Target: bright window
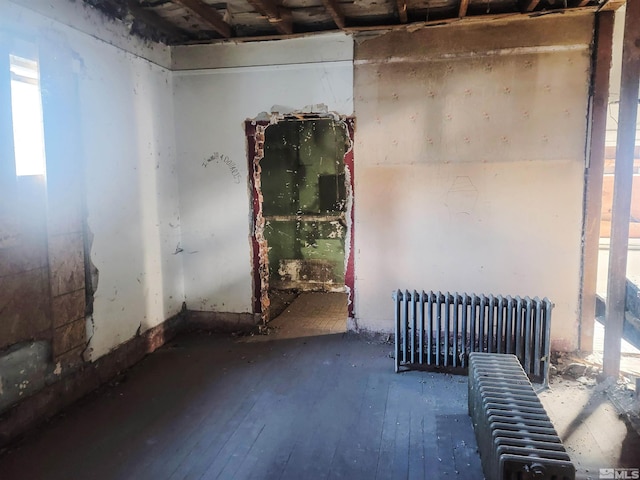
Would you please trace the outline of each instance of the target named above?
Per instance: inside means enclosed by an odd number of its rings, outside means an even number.
[[[36,61],[16,56],[10,54],[11,88],[12,110],[15,162],[17,176],[38,175],[45,175],[45,159],[43,121],[38,65]]]

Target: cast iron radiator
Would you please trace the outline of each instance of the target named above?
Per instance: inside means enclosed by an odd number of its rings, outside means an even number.
[[[395,306],[395,372],[404,367],[410,368],[425,367],[458,367],[467,368],[469,352],[507,353],[516,355],[525,371],[533,381],[546,383],[549,361],[551,311],[554,305],[547,299],[521,297],[432,292],[413,292],[397,290],[393,295]]]
[[[528,479],[551,480],[575,480],[575,469],[547,414],[517,358],[513,355],[474,352],[469,355],[468,398],[469,413],[473,423],[485,476],[489,480],[517,480]]]

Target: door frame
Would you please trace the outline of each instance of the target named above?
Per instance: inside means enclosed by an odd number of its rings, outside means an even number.
[[[326,114],[313,114],[298,113],[289,115],[274,115],[268,120],[246,120],[245,125],[245,132],[247,140],[248,176],[251,199],[251,253],[253,281],[253,313],[261,315],[264,323],[268,318],[270,303],[268,295],[269,283],[269,271],[268,246],[264,234],[265,221],[263,216],[262,207],[263,198],[261,188],[261,173],[262,169],[260,163],[264,156],[265,132],[268,127],[281,121],[294,120],[313,120],[330,119],[344,124],[350,141],[349,146],[344,156],[346,192],[347,196],[346,212],[347,226],[347,240],[345,244],[345,287],[348,297],[348,318],[355,318],[355,291],[354,236],[355,232],[354,213],[354,147],[355,117],[340,116],[332,113]]]

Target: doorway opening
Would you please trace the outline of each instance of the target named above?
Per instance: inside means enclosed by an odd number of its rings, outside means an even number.
[[[269,122],[247,121],[251,186],[253,195],[253,227],[254,311],[261,314],[264,324],[274,318],[299,294],[315,305],[319,296],[326,294],[328,302],[335,304],[336,296],[341,295],[345,304],[343,323],[346,329],[347,316],[353,315],[353,261],[352,256],[353,234],[353,120],[327,115],[298,114],[278,118]]]

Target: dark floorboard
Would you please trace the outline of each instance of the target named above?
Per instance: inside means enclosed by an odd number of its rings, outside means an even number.
[[[471,422],[466,413],[466,377],[422,372],[393,373],[393,361],[388,357],[392,346],[341,334],[283,339],[276,336],[255,341],[203,334],[182,335],[137,365],[117,382],[79,403],[0,457],[0,479],[138,479],[424,479],[457,478],[481,480],[482,473]]]

